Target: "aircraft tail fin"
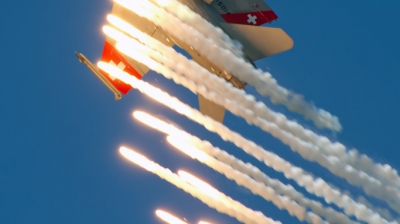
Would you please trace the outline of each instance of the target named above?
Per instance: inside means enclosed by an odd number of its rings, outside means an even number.
[[[116,50],[112,44],[107,41],[105,41],[101,61],[107,62],[114,65],[118,67],[124,71],[137,78],[140,79],[142,78],[142,74],[139,73],[120,53]],[[105,78],[122,93],[125,94],[132,88],[131,86],[117,79],[116,79],[100,69],[100,71]]]
[[[256,26],[260,26],[266,23],[270,23],[278,18],[274,11],[262,0],[248,0],[234,1],[236,2],[230,1],[225,2],[232,2],[230,5],[226,4],[220,0],[215,0],[213,1],[206,1],[210,4],[219,12],[221,16],[227,23],[238,24],[243,24]]]
[[[293,47],[294,43],[290,36],[287,35],[285,31],[280,28],[265,27],[261,27],[245,25],[237,24],[221,23],[221,25],[226,32],[234,39],[238,40],[242,43],[244,52],[253,60],[257,60],[276,54],[289,50]]]

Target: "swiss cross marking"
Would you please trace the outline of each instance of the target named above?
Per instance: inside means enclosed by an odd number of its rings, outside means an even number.
[[[253,17],[251,14],[248,14],[248,18],[250,18],[246,21],[249,23],[253,23],[254,25],[258,23],[256,21],[257,17],[257,16],[254,15]]]
[[[126,67],[124,63],[123,63],[121,60],[117,66],[113,60],[111,60],[110,59],[109,64],[115,66],[123,71]],[[110,75],[108,76],[114,81],[116,78],[114,76]]]

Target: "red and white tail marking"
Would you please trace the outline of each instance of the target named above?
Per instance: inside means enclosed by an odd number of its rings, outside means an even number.
[[[105,62],[107,62],[117,67],[133,76],[134,76],[139,79],[143,78],[142,77],[130,64],[109,42],[105,41],[103,52],[101,60]],[[131,86],[124,83],[112,76],[101,70],[100,71],[108,80],[113,85],[122,93],[125,94],[131,89]]]
[[[221,14],[221,16],[227,23],[240,24],[249,25],[260,26],[266,23],[271,22],[277,19],[278,18],[276,14],[271,10],[266,10],[268,11],[262,11],[244,12],[225,14]]]
[[[111,59],[108,63],[111,65],[115,66],[121,70],[125,70],[126,66],[125,65],[121,60],[118,64],[118,65],[112,60]],[[116,78],[115,77],[109,74],[109,76],[112,80],[113,82]]]

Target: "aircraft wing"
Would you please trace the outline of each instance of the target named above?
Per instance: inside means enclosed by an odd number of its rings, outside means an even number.
[[[169,35],[165,33],[162,29],[158,27],[152,22],[144,18],[139,16],[116,3],[113,4],[112,14],[124,20],[143,32],[147,34],[160,41],[166,45],[171,47],[175,44],[170,40]],[[149,71],[148,67],[128,57],[126,57],[117,51],[115,47],[116,43],[113,39],[107,37],[105,41],[101,60],[110,63],[119,67],[126,72],[139,79],[140,79]],[[106,77],[108,81],[118,89],[122,94],[127,94],[132,87],[108,75],[108,74],[100,70],[101,73]],[[109,26],[113,26],[112,24],[108,24]]]

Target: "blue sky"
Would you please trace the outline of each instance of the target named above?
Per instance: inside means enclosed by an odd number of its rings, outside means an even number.
[[[121,144],[134,147],[162,165],[175,171],[181,167],[200,176],[219,189],[248,206],[284,223],[299,223],[294,218],[206,167],[173,150],[165,141],[165,136],[147,128],[132,119],[132,110],[142,109],[173,122],[190,132],[210,141],[246,161],[252,162],[272,177],[278,178],[285,183],[294,184],[236,148],[200,126],[152,101],[133,89],[122,101],[115,102],[112,95],[75,57],[74,51],[82,52],[94,62],[100,58],[104,39],[101,28],[112,5],[110,1],[39,1],[4,1],[0,10],[0,62],[0,223],[160,223],[153,214],[155,208],[165,208],[193,223],[201,218],[220,223],[237,223],[234,219],[218,213],[170,184],[122,159],[117,150]],[[295,43],[293,50],[256,62],[260,68],[271,72],[281,85],[300,93],[318,106],[338,116],[344,129],[338,134],[316,130],[309,122],[279,106],[274,107],[307,127],[357,149],[378,161],[400,169],[398,133],[400,133],[399,105],[400,93],[400,50],[399,1],[392,0],[384,1],[280,1],[272,0],[267,2],[279,16],[279,21],[270,25],[283,28],[293,39]],[[226,125],[290,161],[343,188],[350,189],[353,193],[362,194],[360,189],[348,186],[344,180],[335,177],[318,165],[305,160],[268,134],[246,124],[243,120],[228,113],[225,119]],[[197,107],[197,97],[182,87],[151,72],[144,79],[176,96],[193,107]],[[247,92],[255,93],[254,89],[248,87]]]

